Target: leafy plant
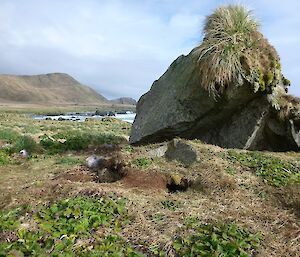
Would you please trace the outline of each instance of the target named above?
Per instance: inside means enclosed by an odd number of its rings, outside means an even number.
[[[17,228],[20,224],[19,217],[23,215],[29,210],[29,206],[25,205],[24,205],[14,209],[4,212],[5,211],[0,211],[0,233],[9,230],[13,230]]]
[[[284,186],[291,183],[300,183],[300,177],[299,168],[293,163],[281,160],[278,158],[267,155],[260,152],[239,152],[232,150],[228,150],[228,159],[233,162],[237,162],[244,166],[254,170],[256,175],[262,177],[265,182],[273,186],[279,187]]]
[[[142,157],[135,159],[133,162],[136,166],[144,168],[146,168],[150,166],[152,162],[150,159],[143,157]]]
[[[27,214],[26,217],[30,219],[28,223],[33,224],[32,228],[26,228],[24,227],[17,229],[18,225],[14,220],[18,220],[21,214],[18,210],[0,214],[1,225],[1,231],[16,230],[17,240],[10,242],[1,242],[0,247],[0,256],[6,256],[13,250],[17,251],[26,256],[67,256],[144,256],[134,250],[132,246],[123,239],[118,233],[124,224],[129,223],[128,212],[125,203],[125,199],[112,195],[109,197],[102,197],[97,199],[85,197],[78,197],[62,200],[48,205],[38,206],[36,211]]]
[[[168,209],[174,211],[179,208],[181,204],[180,203],[179,201],[175,200],[164,200],[160,202],[162,206],[164,209]]]
[[[5,165],[9,163],[10,162],[10,158],[5,152],[1,151],[0,152],[0,166],[3,165]]]
[[[196,218],[189,218],[185,224],[185,234],[180,236],[171,244],[178,256],[208,256],[247,257],[252,256],[251,254],[258,248],[262,237],[260,233],[253,234],[245,229],[240,227],[233,223],[225,224],[206,224],[202,223]]]
[[[157,222],[164,221],[166,218],[165,214],[161,213],[156,213],[150,216],[150,217],[153,222]]]

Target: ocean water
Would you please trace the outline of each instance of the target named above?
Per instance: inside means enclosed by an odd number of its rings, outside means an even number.
[[[80,122],[84,122],[87,118],[90,119],[98,119],[100,120],[107,116],[94,115],[94,113],[80,113],[78,114],[73,114],[53,115],[33,115],[33,118],[36,120],[44,120],[48,119],[55,120],[63,120],[61,119],[67,120]],[[125,114],[120,114],[116,113],[115,116],[111,116],[114,118],[116,118],[126,122],[133,123],[133,122],[135,118],[136,114],[131,112],[129,112]]]

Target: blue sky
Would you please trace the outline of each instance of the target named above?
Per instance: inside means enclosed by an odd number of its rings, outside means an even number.
[[[122,96],[129,96],[137,99],[151,87],[152,82],[160,77],[175,58],[180,55],[189,53],[191,49],[201,42],[203,21],[205,17],[221,4],[236,3],[231,1],[190,0],[18,0],[0,0],[0,74],[37,74],[55,72],[63,72],[71,75],[81,82],[94,88],[108,98],[114,98]],[[300,1],[292,0],[280,1],[274,0],[238,1],[254,11],[256,17],[261,23],[261,30],[278,51],[281,57],[284,74],[293,82],[289,92],[300,97],[299,79],[298,74],[300,67],[299,58],[300,48],[299,19]]]

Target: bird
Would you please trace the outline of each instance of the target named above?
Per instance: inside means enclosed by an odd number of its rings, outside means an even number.
[[[28,158],[30,155],[28,151],[24,149],[19,152],[20,157],[24,158]]]
[[[87,158],[86,159],[86,163],[88,168],[93,169],[97,169],[102,167],[105,161],[105,158],[101,156],[92,155]]]

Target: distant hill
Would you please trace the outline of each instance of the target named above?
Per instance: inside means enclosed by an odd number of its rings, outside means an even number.
[[[127,97],[120,97],[122,98],[118,98],[116,99],[110,100],[111,103],[118,104],[132,105],[136,105],[137,103],[135,99]]]
[[[92,89],[80,83],[69,75],[61,73],[53,73],[49,74],[28,76],[0,75],[0,103],[10,103],[49,104],[99,104],[110,103],[107,99]]]

